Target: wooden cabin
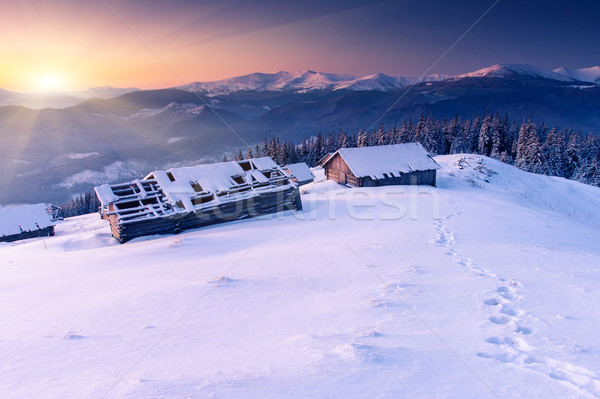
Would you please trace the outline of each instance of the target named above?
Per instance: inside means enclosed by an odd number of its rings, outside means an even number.
[[[436,171],[440,167],[429,155],[420,143],[409,143],[392,145],[354,148],[341,148],[325,161],[323,165],[327,179],[333,180],[341,184],[358,187],[366,187],[390,185],[436,185]]]
[[[50,212],[49,206],[43,203],[38,204],[15,206],[0,208],[0,242],[11,242],[31,238],[50,236],[54,236],[54,220]]]
[[[178,233],[183,230],[201,227],[217,223],[263,215],[288,210],[302,210],[302,204],[297,184],[269,157],[170,169],[165,171],[155,171],[149,174],[143,179],[138,179],[131,182],[94,187],[101,204],[100,213],[102,218],[109,220],[113,236],[122,243],[143,235]]]
[[[307,164],[303,162],[286,165],[282,168],[290,177],[294,182],[300,186],[306,184],[310,183],[314,181],[315,177]]]
[[[336,153],[332,152],[329,152],[318,161],[318,165],[321,166],[322,166]]]

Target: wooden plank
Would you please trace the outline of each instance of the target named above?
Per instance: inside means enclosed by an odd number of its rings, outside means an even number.
[[[184,230],[202,227],[229,221],[237,220],[289,210],[301,210],[302,206],[299,191],[295,186],[287,190],[268,193],[264,195],[227,202],[200,212],[191,213],[184,215],[172,215],[145,220],[139,220],[117,225],[115,219],[111,219],[111,231],[114,237],[123,243],[140,236],[160,234],[172,234]]]
[[[26,239],[53,236],[55,235],[54,226],[49,226],[42,229],[30,231],[22,232],[22,233],[5,236],[0,237],[0,242],[12,242]]]

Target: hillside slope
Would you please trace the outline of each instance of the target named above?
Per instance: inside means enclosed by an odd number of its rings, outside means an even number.
[[[94,215],[69,219],[57,226],[57,237],[0,245],[0,316],[4,326],[0,331],[0,390],[6,397],[153,398],[209,397],[216,398],[344,397],[349,398],[600,398],[600,344],[596,338],[600,315],[595,309],[600,299],[600,249],[597,245],[600,189],[560,179],[531,175],[485,157],[466,156],[461,170],[457,164],[461,156],[436,157],[441,166],[438,187],[386,187],[352,190],[324,180],[302,187],[304,212],[225,224],[172,236],[152,236],[120,245],[110,236],[107,223]]]

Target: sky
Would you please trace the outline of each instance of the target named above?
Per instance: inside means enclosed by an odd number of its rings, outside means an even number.
[[[273,73],[282,70],[293,72],[305,70],[366,75],[380,72],[395,76],[419,76],[431,68],[430,73],[458,74],[468,72],[499,63],[525,63],[548,69],[560,67],[579,68],[600,65],[600,26],[596,19],[600,12],[600,1],[499,0],[471,30],[466,31],[494,4],[495,0],[448,1],[444,0],[395,1],[269,0],[88,0],[13,0],[3,5],[0,19],[0,89],[25,92],[82,90],[97,86],[134,87],[145,89],[170,87],[197,81],[210,81],[257,72]],[[437,62],[459,37],[458,43]]]

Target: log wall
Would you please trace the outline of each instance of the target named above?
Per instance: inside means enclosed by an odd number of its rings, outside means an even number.
[[[427,170],[425,171],[418,171],[402,174],[396,177],[391,177],[380,179],[373,179],[369,177],[360,178],[360,186],[365,187],[370,187],[392,185],[427,185],[436,186],[436,170]]]
[[[45,228],[37,230],[24,232],[17,234],[5,236],[0,237],[0,242],[12,242],[32,238],[37,238],[41,237],[54,236],[55,234],[54,230],[54,226],[50,226]]]
[[[301,198],[297,186],[289,189],[276,192],[271,192],[240,200],[222,203],[207,209],[182,215],[180,214],[122,223],[117,219],[117,215],[113,214],[109,215],[109,219],[113,236],[122,243],[126,242],[141,236],[159,234],[176,234],[182,231],[229,221],[244,219],[288,210],[302,210]]]

